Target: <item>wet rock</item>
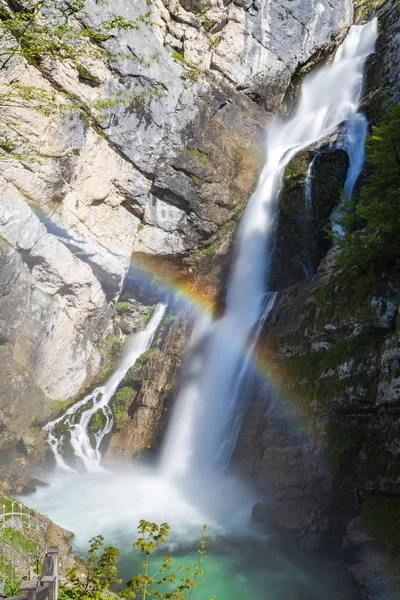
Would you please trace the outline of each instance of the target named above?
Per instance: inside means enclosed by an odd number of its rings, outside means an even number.
[[[172,320],[169,318],[162,324],[156,348],[140,358],[121,383],[120,390],[127,387],[131,389],[130,400],[122,417],[110,439],[105,455],[106,462],[116,461],[129,462],[144,453],[154,454],[159,447],[169,419],[172,406],[172,401],[176,394],[177,372],[180,366],[183,350],[187,344],[194,324],[194,315],[188,310],[184,310]]]
[[[271,289],[283,289],[314,275],[319,265],[331,246],[331,242],[326,232],[330,225],[330,219],[332,212],[340,203],[348,166],[348,156],[343,150],[332,150],[328,145],[319,149],[300,152],[289,164],[285,170],[282,190],[279,199],[279,214],[274,244],[270,278]],[[306,185],[309,185],[309,197],[306,198]],[[312,163],[312,168],[309,174],[310,163]]]

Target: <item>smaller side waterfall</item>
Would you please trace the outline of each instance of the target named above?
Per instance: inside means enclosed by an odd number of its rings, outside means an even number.
[[[318,154],[316,154],[310,163],[308,169],[306,176],[304,188],[304,206],[303,229],[303,241],[304,257],[302,266],[306,279],[311,279],[314,274],[312,262],[312,255],[310,247],[313,240],[313,228],[312,224],[313,216],[312,186],[313,180],[313,167]]]
[[[74,454],[87,471],[92,472],[102,470],[101,461],[100,445],[105,436],[111,431],[113,424],[113,418],[109,403],[128,370],[151,345],[155,334],[163,318],[167,305],[160,302],[156,307],[149,322],[144,330],[134,335],[124,351],[119,365],[103,386],[99,387],[72,406],[59,418],[47,424],[43,429],[48,432],[47,440],[54,455],[57,466],[66,471],[74,471],[64,460],[61,449],[64,439],[62,434],[59,438],[56,434],[56,426],[61,425],[67,427],[70,433],[70,441]],[[100,411],[104,416],[104,424],[94,436],[94,447],[91,441],[88,428],[93,415]],[[74,415],[79,416],[79,422],[74,422]]]
[[[352,198],[355,186],[363,167],[365,156],[365,142],[368,131],[368,123],[367,119],[363,113],[357,113],[346,121],[340,136],[336,144],[336,147],[344,150],[349,155],[349,164],[342,199],[342,203],[346,203]],[[334,212],[332,218],[333,226],[333,230],[340,235],[344,233],[339,225],[335,221],[335,217],[336,213]]]

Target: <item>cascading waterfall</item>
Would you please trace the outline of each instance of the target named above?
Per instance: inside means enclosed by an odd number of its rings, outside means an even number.
[[[260,332],[275,300],[275,295],[268,287],[268,275],[277,209],[277,200],[285,167],[296,153],[333,133],[345,122],[344,133],[359,119],[358,106],[361,94],[363,68],[367,56],[373,51],[377,33],[377,20],[366,25],[353,27],[332,63],[307,76],[303,83],[299,106],[288,121],[274,120],[270,128],[267,149],[267,160],[256,189],[249,202],[238,230],[236,253],[228,290],[225,316],[215,322],[205,318],[198,324],[180,381],[180,387],[158,469],[141,463],[122,470],[105,471],[101,468],[100,445],[104,436],[113,426],[108,403],[127,370],[149,346],[165,312],[165,305],[158,306],[145,330],[132,339],[116,371],[104,385],[66,411],[64,415],[46,426],[49,440],[59,468],[50,479],[51,486],[40,488],[30,499],[30,506],[47,513],[58,523],[76,533],[74,543],[79,550],[85,550],[87,540],[100,532],[112,543],[130,549],[139,519],[169,523],[174,536],[172,543],[186,552],[180,563],[194,562],[191,543],[197,539],[203,523],[209,524],[213,550],[206,555],[216,564],[212,586],[204,591],[204,597],[216,596],[227,599],[289,597],[303,598],[333,596],[315,592],[314,577],[306,588],[302,568],[296,570],[288,559],[277,563],[281,549],[268,545],[258,546],[248,524],[251,507],[260,499],[229,474],[221,472],[229,463],[239,433],[246,404],[241,398],[248,366]],[[77,473],[65,462],[61,452],[62,442],[56,436],[57,425],[65,425],[70,430],[72,449],[86,471]],[[99,410],[103,412],[105,423],[92,446],[88,431],[91,416]],[[356,173],[357,142],[342,138],[342,143],[354,149],[353,162],[351,156],[348,179]],[[128,555],[126,577],[132,576],[132,556]],[[289,592],[277,581],[282,574],[289,583]],[[297,581],[304,592],[297,595]]]
[[[361,96],[364,64],[369,54],[373,52],[377,35],[377,19],[362,26],[353,26],[332,63],[307,76],[302,85],[300,102],[292,117],[284,123],[275,117],[270,128],[267,147],[267,160],[256,189],[247,206],[238,230],[236,254],[228,289],[225,315],[218,321],[211,324],[202,357],[198,358],[197,376],[189,382],[194,414],[191,420],[192,432],[182,438],[176,435],[181,426],[180,415],[188,394],[184,385],[178,397],[163,456],[163,468],[174,474],[184,474],[200,467],[208,467],[216,464],[227,465],[233,437],[237,435],[237,426],[232,430],[228,424],[238,421],[238,400],[235,390],[237,378],[240,374],[244,349],[253,346],[252,335],[262,314],[269,268],[271,242],[278,195],[284,169],[296,153],[334,132],[344,122],[355,122]],[[178,441],[183,439],[187,445],[183,448]],[[182,461],[181,456],[186,456],[186,463]]]
[[[310,163],[307,172],[304,187],[304,211],[303,226],[304,230],[303,237],[304,258],[302,266],[306,279],[311,279],[314,274],[310,249],[310,245],[313,239],[313,229],[312,225],[313,213],[312,192],[313,174],[313,167],[318,154],[316,154]]]
[[[57,466],[68,472],[75,470],[67,464],[62,456],[61,449],[63,442],[63,436],[57,437],[55,430],[58,425],[62,424],[67,427],[70,433],[70,443],[75,455],[85,469],[90,472],[102,471],[100,445],[105,436],[111,431],[113,424],[113,418],[109,403],[128,370],[151,345],[155,334],[163,318],[167,305],[160,302],[156,307],[145,329],[134,335],[124,351],[118,367],[106,382],[104,386],[99,387],[71,407],[59,418],[47,424],[44,428],[48,433],[48,442],[55,457]],[[104,425],[94,434],[95,442],[93,447],[88,430],[92,416],[100,411],[104,418]],[[79,422],[75,423],[73,417],[81,412]]]
[[[342,199],[342,204],[351,200],[356,183],[363,167],[365,156],[365,142],[368,131],[368,122],[364,114],[360,113],[355,113],[346,123],[336,144],[336,148],[343,149],[348,154],[349,160],[349,165],[346,177]],[[332,220],[333,224],[333,228],[339,235],[344,233],[339,225],[335,221],[335,211]]]

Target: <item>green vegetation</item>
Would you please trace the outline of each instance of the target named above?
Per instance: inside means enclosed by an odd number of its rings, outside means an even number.
[[[211,256],[216,253],[221,243],[224,236],[229,234],[234,230],[237,223],[237,218],[233,218],[227,222],[223,225],[218,233],[216,239],[206,248],[201,252],[207,256]]]
[[[90,420],[88,428],[91,433],[95,433],[99,431],[104,426],[106,421],[104,413],[101,410],[93,414]]]
[[[169,325],[174,318],[176,316],[171,313],[169,313],[165,318],[163,321],[163,324],[165,327]]]
[[[104,547],[104,536],[97,536],[90,540],[90,546],[86,560],[82,558],[82,566],[86,576],[82,576],[76,569],[69,570],[67,583],[60,589],[59,600],[104,600],[110,597],[143,600],[151,600],[156,599],[195,600],[194,591],[204,580],[203,562],[206,552],[206,527],[204,527],[198,550],[199,558],[194,566],[179,566],[174,569],[172,559],[166,555],[162,559],[161,566],[157,569],[152,569],[150,557],[159,551],[169,535],[169,527],[166,522],[160,525],[142,520],[138,527],[139,537],[132,546],[143,555],[142,572],[132,577],[128,585],[116,594],[112,594],[109,587],[122,582],[117,577],[116,561],[119,555],[119,550],[111,546]]]
[[[141,355],[137,360],[134,366],[134,368],[137,367],[141,367],[146,361],[149,356],[159,348],[153,347],[151,348],[150,348]]]
[[[370,173],[362,190],[353,200],[344,204],[338,213],[337,222],[346,232],[345,236],[336,235],[336,242],[341,251],[337,258],[338,265],[357,270],[365,275],[387,269],[398,269],[400,265],[400,247],[398,243],[400,232],[400,105],[390,110],[384,122],[374,127],[366,145],[366,155]]]
[[[172,58],[184,64],[185,64],[184,51],[182,50],[176,50],[171,53]]]
[[[115,307],[118,314],[120,314],[131,308],[132,308],[132,304],[129,302],[118,302]]]
[[[91,539],[89,548],[87,558],[82,560],[82,564],[85,576],[78,572],[76,568],[72,569],[68,572],[68,584],[60,588],[59,595],[59,600],[99,600],[110,596],[109,588],[112,583],[121,583],[117,578],[117,574],[116,561],[119,555],[119,550],[111,546],[107,546],[103,548],[104,540],[103,536],[99,535]]]
[[[118,359],[123,345],[123,341],[116,336],[112,334],[112,335],[108,336],[105,343],[103,354],[106,358],[113,359],[114,361]]]
[[[148,306],[144,308],[142,313],[140,313],[140,318],[142,319],[144,327],[146,327],[152,315],[154,309],[154,305],[150,306]]]
[[[116,428],[120,427],[124,415],[128,407],[134,391],[131,387],[126,386],[117,391],[114,398],[112,405],[112,412]]]
[[[206,153],[198,150],[199,149],[187,149],[186,152],[191,156],[198,159],[198,160],[203,162],[204,161],[208,158]]]
[[[36,541],[40,548],[44,549],[46,543],[45,538],[44,531],[39,529],[36,537],[28,527],[31,517],[42,517],[32,509],[29,509],[13,499],[0,495],[0,504],[2,508],[2,512],[8,513],[12,511],[15,513],[23,512],[24,516],[17,515],[8,521],[3,531],[4,533],[2,553],[2,559],[0,563],[0,579],[6,582],[6,596],[18,595],[19,587],[19,583],[20,561],[24,572],[29,573],[29,578],[35,578],[40,572],[41,567],[36,558]]]

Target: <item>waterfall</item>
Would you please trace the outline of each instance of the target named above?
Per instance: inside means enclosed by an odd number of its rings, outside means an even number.
[[[351,122],[357,115],[362,90],[363,72],[366,59],[374,50],[377,33],[377,20],[375,19],[365,25],[352,27],[346,39],[338,51],[333,62],[310,74],[303,81],[299,104],[293,115],[286,121],[275,118],[271,124],[267,145],[267,159],[255,191],[249,201],[238,229],[235,257],[228,288],[225,316],[209,326],[201,355],[196,355],[196,368],[191,372],[190,366],[178,398],[164,449],[163,466],[169,473],[184,474],[196,468],[228,463],[230,450],[226,435],[236,435],[236,429],[227,431],[227,424],[235,420],[237,412],[236,382],[243,364],[243,354],[254,345],[254,333],[263,311],[278,195],[285,167],[296,153],[334,132],[344,121]],[[181,407],[189,395],[193,414],[189,421],[192,430],[182,437],[177,434],[181,427]]]
[[[109,403],[128,370],[151,345],[155,334],[163,318],[167,305],[160,302],[156,307],[145,329],[134,335],[124,350],[122,357],[116,369],[103,386],[98,387],[84,398],[72,406],[59,418],[47,424],[44,428],[48,433],[47,440],[53,453],[58,467],[68,472],[75,471],[64,460],[61,449],[65,436],[56,436],[56,427],[62,425],[66,427],[70,433],[70,442],[74,454],[84,469],[90,472],[102,471],[100,445],[105,436],[111,431],[113,424],[113,418]],[[94,435],[94,445],[92,445],[89,433],[89,426],[92,416],[99,412],[103,415],[104,423]],[[79,421],[75,422],[74,415],[78,415]]]
[[[314,163],[318,155],[317,153],[310,163],[307,172],[304,187],[304,197],[303,240],[304,259],[302,266],[306,279],[311,279],[314,275],[310,248],[310,244],[313,239],[313,230],[312,226],[313,212],[312,193],[313,171]]]
[[[363,167],[365,154],[365,142],[368,130],[368,122],[364,114],[360,113],[355,113],[346,123],[336,144],[336,148],[343,149],[348,154],[349,160],[349,164],[346,177],[342,199],[342,203],[348,202],[352,197],[355,185]],[[335,222],[336,210],[332,216],[333,230],[342,235],[344,234],[341,227]]]

